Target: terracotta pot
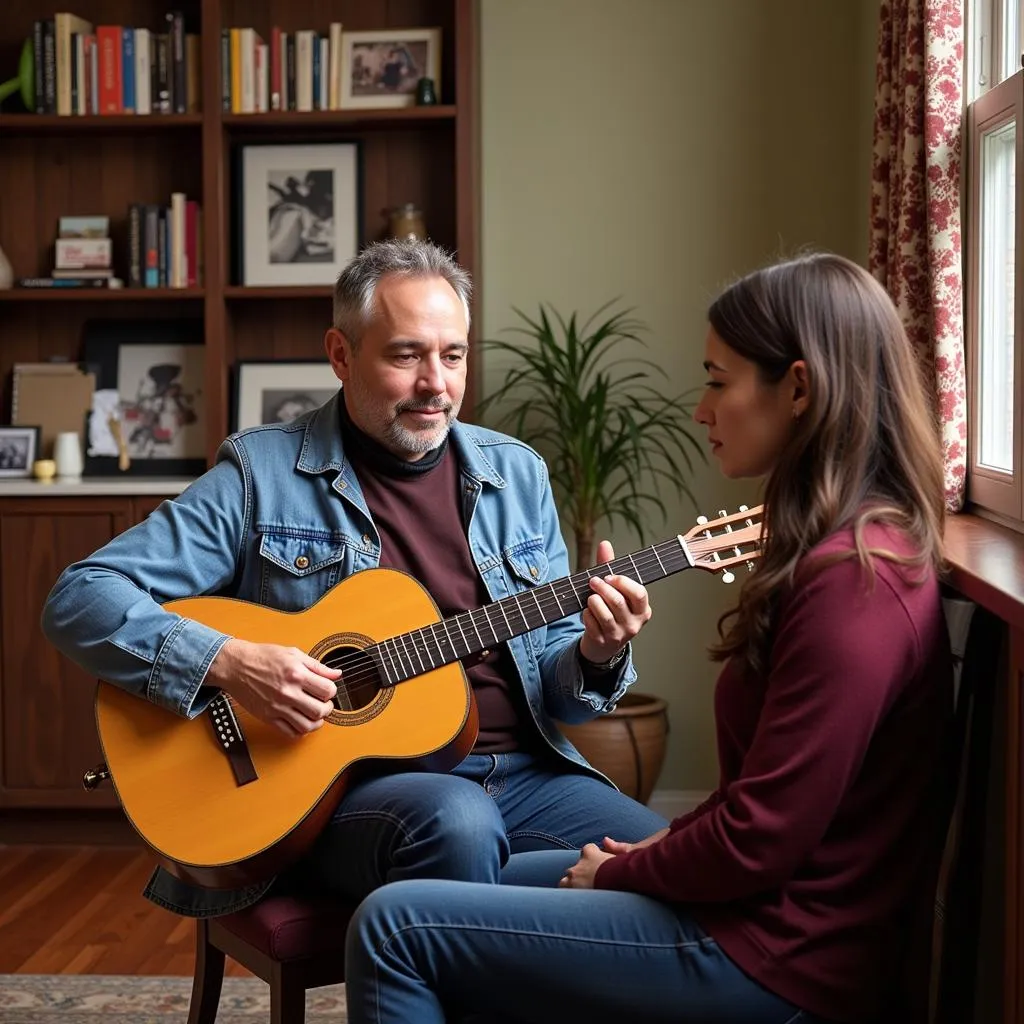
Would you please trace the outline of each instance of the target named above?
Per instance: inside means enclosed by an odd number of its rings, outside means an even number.
[[[579,725],[559,724],[563,733],[591,765],[609,777],[621,791],[644,804],[650,798],[663,764],[669,727],[667,701],[652,695],[630,692],[625,695],[613,712]]]

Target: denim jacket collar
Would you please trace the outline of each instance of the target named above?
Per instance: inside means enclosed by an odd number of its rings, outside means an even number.
[[[335,470],[346,478],[355,477],[346,459],[339,423],[339,403],[343,400],[341,388],[333,398],[311,414],[306,423],[303,442],[296,465],[296,470],[313,475]],[[452,424],[450,438],[463,472],[481,483],[488,483],[498,488],[505,488],[506,482],[483,452],[478,436],[471,425],[465,425],[456,420]]]

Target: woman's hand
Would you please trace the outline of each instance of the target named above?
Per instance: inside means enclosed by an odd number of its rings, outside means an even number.
[[[600,847],[606,852],[613,854],[622,854],[653,845],[669,834],[669,828],[665,827],[645,839],[635,843],[622,842],[605,836]]]
[[[594,889],[594,880],[598,868],[607,860],[611,859],[615,855],[601,851],[596,844],[590,843],[582,848],[580,860],[559,880],[559,888]]]

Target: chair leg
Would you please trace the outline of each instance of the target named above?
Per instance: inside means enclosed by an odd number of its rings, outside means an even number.
[[[305,986],[299,970],[296,965],[279,962],[274,962],[270,984],[271,994],[271,1024],[305,1024]]]
[[[196,957],[194,977],[187,1024],[215,1024],[221,993],[225,963],[225,953],[210,943],[208,923],[205,919],[198,919],[196,930]]]

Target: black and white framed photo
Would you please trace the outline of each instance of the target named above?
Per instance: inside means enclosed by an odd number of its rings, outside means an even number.
[[[341,108],[389,108],[415,105],[417,84],[420,78],[427,77],[433,79],[436,94],[440,97],[441,31],[439,28],[385,29],[372,31],[342,32],[341,93],[340,102]]]
[[[202,320],[183,319],[179,320],[88,320],[83,329],[83,360],[96,370],[96,386],[89,415],[84,475],[194,476],[206,469],[205,347]]]
[[[360,232],[360,191],[359,146],[356,142],[320,144],[246,145],[240,151],[241,202],[238,217],[241,283],[246,286],[316,286],[333,284],[344,265],[356,255]]]
[[[31,477],[33,464],[36,460],[39,447],[40,426],[0,426],[0,478]]]
[[[340,383],[326,359],[291,361],[243,361],[237,364],[233,425],[234,431],[265,424],[287,422],[323,404],[337,392]]]

